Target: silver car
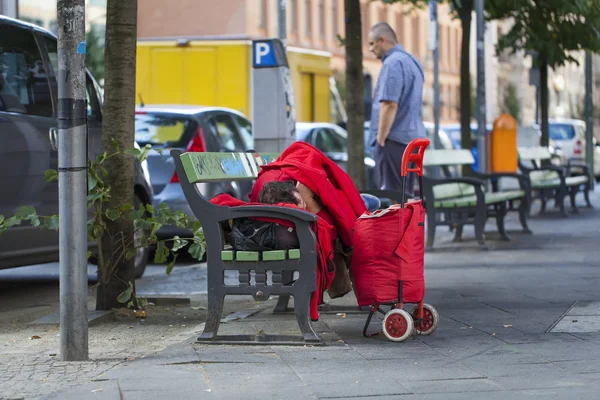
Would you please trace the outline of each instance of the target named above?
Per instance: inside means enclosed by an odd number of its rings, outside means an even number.
[[[155,209],[165,204],[174,212],[179,210],[195,219],[181,187],[170,152],[173,148],[194,152],[245,152],[253,150],[254,144],[251,124],[243,114],[229,108],[179,105],[141,105],[136,108],[135,131],[135,139],[142,147],[148,144],[152,146],[148,159],[151,183],[153,188]],[[252,187],[252,182],[245,181],[201,184],[201,191],[209,199],[219,193],[228,193],[237,198],[247,201]],[[189,235],[191,233],[174,226],[164,226],[156,234],[161,238]]]
[[[335,162],[342,170],[347,171],[348,157],[348,134],[344,129],[337,125],[323,122],[313,122],[309,123],[296,123],[296,140],[306,142],[312,145],[321,151],[329,158]],[[365,155],[364,160],[366,171],[366,189],[376,189],[375,172],[375,163],[367,145],[365,143]]]

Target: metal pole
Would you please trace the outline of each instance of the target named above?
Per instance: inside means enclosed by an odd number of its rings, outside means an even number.
[[[284,48],[287,46],[286,40],[287,36],[286,19],[286,4],[287,0],[278,0],[277,8],[278,22],[278,38],[282,41]]]
[[[476,0],[475,4],[477,27],[477,105],[478,113],[477,117],[478,121],[478,171],[481,173],[487,173],[488,169],[486,126],[486,110],[485,77],[485,69],[484,36],[485,32],[484,10],[484,0]]]
[[[594,136],[593,127],[593,93],[592,95],[593,87],[593,82],[592,84],[593,76],[592,53],[588,51],[585,57],[585,101],[586,123],[586,159],[590,173],[590,182],[591,188],[594,188],[594,145],[593,140]]]
[[[60,356],[62,361],[82,361],[88,359],[87,254],[87,125],[85,59],[86,48],[85,41],[85,11],[84,0],[57,0],[58,29],[58,164],[59,182],[60,300]]]
[[[433,111],[434,117],[433,149],[441,149],[442,147],[439,135],[440,123],[440,99],[439,76],[439,46],[438,7],[438,0],[432,0],[429,2],[430,12],[430,24],[432,31],[430,31],[432,42],[430,48],[433,54],[433,58],[434,80],[433,84],[434,98],[434,107]],[[437,167],[432,171],[435,178],[440,176],[440,168]]]

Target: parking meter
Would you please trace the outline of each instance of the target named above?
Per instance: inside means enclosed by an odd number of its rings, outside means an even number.
[[[284,46],[279,39],[253,40],[252,47],[252,113],[253,133],[256,152],[281,152],[296,140],[295,135],[296,113],[292,81]]]

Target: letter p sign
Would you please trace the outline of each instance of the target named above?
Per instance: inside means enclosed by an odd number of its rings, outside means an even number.
[[[277,65],[274,49],[271,41],[267,40],[268,41],[257,41],[253,43],[253,64],[254,68],[269,67],[276,67]]]

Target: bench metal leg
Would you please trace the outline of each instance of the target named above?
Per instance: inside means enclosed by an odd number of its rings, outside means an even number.
[[[546,200],[543,193],[541,193],[541,195],[540,202],[541,200],[540,214],[545,213],[546,209]]]
[[[290,298],[290,294],[281,294],[283,295],[279,295],[278,301],[275,307],[273,312],[276,313],[284,313],[288,311],[288,307]]]
[[[496,219],[498,231],[503,240],[507,241],[511,241],[507,234],[505,230],[504,221],[505,215],[507,214],[506,203],[503,203],[495,205],[496,211]]]
[[[589,196],[590,185],[588,184],[586,184],[584,190],[584,197],[586,202],[587,208],[593,208],[593,206],[590,201]]]
[[[564,200],[567,194],[567,188],[561,186],[557,191],[557,195],[556,202],[557,202],[560,209],[560,211],[563,217],[567,218],[568,214],[566,213],[564,204]]]
[[[477,209],[476,211],[474,224],[476,239],[482,249],[487,249],[484,239],[484,231],[486,219],[486,214],[487,210],[486,210],[485,206]]]
[[[310,342],[320,342],[321,338],[316,333],[313,329],[310,318],[310,312],[311,294],[304,294],[300,294],[294,295],[294,306],[297,322],[302,333],[305,341]],[[317,295],[313,291],[312,295]]]
[[[463,225],[461,224],[457,225],[456,225],[455,229],[456,229],[455,235],[453,241],[454,242],[458,242],[462,241]]]
[[[286,313],[289,309],[288,307],[290,299],[290,294],[281,294],[279,296],[277,304],[274,309],[274,313]],[[282,281],[284,285],[288,285],[292,283],[293,279],[293,271],[289,270],[284,270],[282,273]]]
[[[528,201],[524,200],[521,200],[518,210],[519,214],[519,219],[522,226],[523,230],[522,232],[528,234],[532,234],[532,232],[529,228],[527,222],[527,218],[529,211]]]
[[[430,207],[428,207],[426,215],[427,219],[427,238],[426,249],[431,250],[433,247],[435,235],[436,227],[436,212],[433,210],[430,211]]]
[[[210,340],[215,338],[217,334],[220,324],[222,314],[224,297],[223,295],[211,295],[210,290],[208,296],[207,318],[204,330],[198,340]]]
[[[573,214],[574,213],[579,213],[579,210],[577,209],[576,202],[576,195],[580,186],[576,185],[569,188],[569,192],[570,202]]]

